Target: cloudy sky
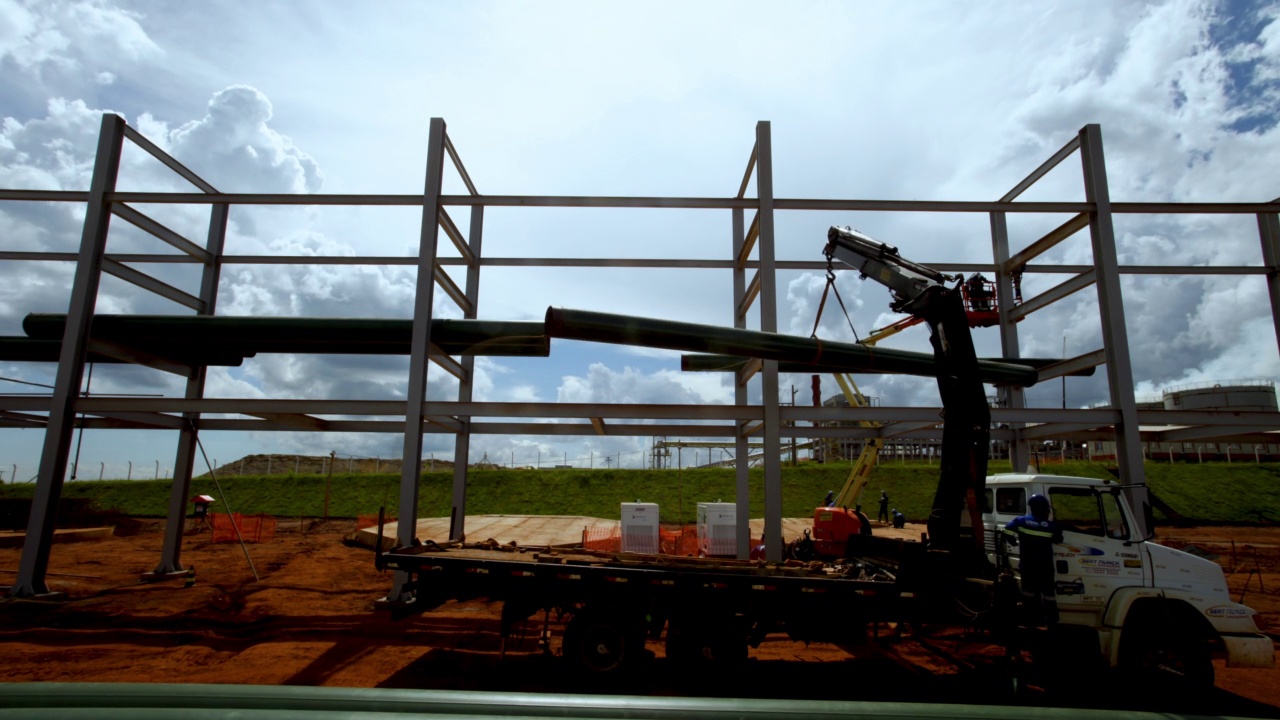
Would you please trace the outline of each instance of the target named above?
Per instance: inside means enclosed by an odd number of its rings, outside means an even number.
[[[478,2],[474,3],[169,3],[0,0],[0,187],[87,190],[101,113],[114,111],[224,192],[420,193],[430,117],[443,117],[473,179],[485,194],[731,196],[737,190],[759,120],[771,120],[776,197],[995,200],[1089,122],[1102,124],[1114,201],[1265,201],[1280,195],[1280,10],[1264,1],[889,3]],[[1280,364],[1263,278],[1126,277],[1123,291],[1139,394],[1194,382],[1277,377]],[[539,320],[549,304],[731,326],[731,277],[721,270],[486,269],[481,277],[481,319]],[[490,209],[484,218],[486,256],[727,258],[731,231],[729,211]],[[556,342],[551,360],[478,360],[477,400],[732,403],[727,377],[681,374],[673,353]],[[415,283],[411,268],[236,267],[223,272],[220,315],[409,317]],[[228,237],[228,254],[414,255],[420,218],[409,208],[235,208]],[[792,212],[777,217],[777,256],[818,261],[829,224],[853,225],[926,262],[990,262],[989,229],[984,215]],[[259,356],[238,369],[211,371],[208,396],[403,399],[408,378],[405,358]],[[1253,217],[1119,217],[1115,220],[1122,264],[1257,264],[1261,254]],[[476,436],[471,461],[604,463],[640,466],[649,438],[513,438]],[[399,436],[205,433],[206,449],[222,463],[252,452],[399,456]],[[1020,327],[1024,356],[1080,355],[1102,346],[1095,293],[1091,288],[1051,307]],[[65,312],[72,267],[7,261],[0,285],[0,335],[17,335],[28,312]],[[150,475],[174,462],[171,433],[86,432],[79,476]],[[77,245],[84,209],[68,205],[0,203],[0,250],[67,250]],[[792,272],[779,275],[779,330],[808,336],[823,286],[821,274]],[[142,368],[97,368],[93,393],[181,394],[174,379]],[[885,289],[844,275],[839,285],[860,334],[892,321]],[[25,480],[37,471],[40,431],[0,429],[0,470]],[[865,388],[887,406],[937,403],[931,381],[868,376]],[[98,312],[177,313],[179,308],[106,278]],[[126,151],[120,189],[183,189],[141,152]],[[1082,200],[1078,160],[1072,158],[1022,199]],[[142,209],[200,239],[208,209],[168,206]],[[1064,220],[1061,216],[1011,218],[1015,251]],[[1105,377],[1068,380],[1069,406],[1105,401]],[[110,252],[157,252],[154,241],[116,222]],[[1042,262],[1091,263],[1087,232],[1054,249]],[[51,384],[51,365],[0,364],[4,378]],[[193,269],[142,268],[194,293],[199,280]],[[783,401],[807,402],[808,377],[783,377]],[[821,336],[850,340],[843,318],[828,309]],[[1061,385],[1032,389],[1030,406],[1057,406]],[[924,350],[928,339],[919,327],[892,340],[894,347]],[[1024,283],[1028,298],[1066,278],[1036,274]],[[451,457],[452,439],[430,434],[425,452]],[[1000,354],[994,330],[975,331],[981,353]],[[432,373],[431,396],[451,397],[450,376]],[[0,392],[29,392],[33,387],[0,381]],[[449,301],[439,299],[440,316],[459,316]]]

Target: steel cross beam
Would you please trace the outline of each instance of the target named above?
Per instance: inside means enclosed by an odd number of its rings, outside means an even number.
[[[440,220],[442,180],[445,155],[446,127],[443,118],[431,118],[429,128],[428,153],[423,194],[421,200],[423,210],[421,223],[407,397],[402,469],[399,498],[397,544],[404,547],[413,545],[416,533],[419,478],[423,443],[423,401],[427,393],[429,352],[431,344],[431,325],[436,275],[435,271]],[[387,597],[388,601],[408,601],[411,595],[406,572],[396,571],[393,586]]]
[[[1136,406],[1133,394],[1134,386],[1118,267],[1118,261],[1100,125],[1088,124],[1079,132],[1082,166],[1087,200],[1094,205],[1089,224],[1096,275],[1111,403],[1120,413],[1116,428],[1117,459],[1122,482],[1127,485],[1126,496],[1136,513],[1139,535],[1145,537],[1151,529],[1146,527],[1146,514],[1143,509],[1149,502],[1145,488],[1145,475]]]
[[[63,336],[47,428],[45,432],[37,483],[16,581],[9,591],[13,597],[27,597],[49,594],[45,579],[61,494],[66,473],[76,412],[88,349],[90,326],[96,303],[112,213],[108,196],[115,189],[125,136],[125,122],[119,115],[105,114],[102,121],[82,236],[73,282],[67,321]]]
[[[185,516],[199,443],[200,414],[196,412],[183,413],[183,424],[179,431],[167,517],[165,538],[160,561],[152,572],[152,578],[161,578],[186,572],[180,560]],[[200,315],[211,316],[215,314],[222,267],[222,259],[230,209],[225,203],[211,206],[199,295],[201,303]],[[207,375],[207,366],[199,366],[191,369],[187,377],[184,390],[184,398],[195,400],[203,399]],[[209,192],[216,192],[215,187],[201,180],[197,185]]]
[[[997,294],[999,298],[999,327],[1003,357],[1013,359],[1020,358],[1020,348],[1013,302],[1013,276],[1007,267],[1010,254],[1006,215],[1002,212],[992,212],[989,216],[994,260],[996,267]],[[1030,461],[1029,445],[1020,435],[1021,424],[1010,424],[1014,439],[1009,448],[1011,466],[1016,470],[1027,467]],[[1025,407],[1025,391],[1023,387],[1012,385],[1000,385],[998,391],[1006,407],[1018,409]],[[1011,199],[1022,191],[1016,188],[1004,197]],[[1028,185],[1038,176],[1033,173]]]
[[[450,540],[461,540],[465,534],[466,489],[470,448],[470,432],[471,418],[467,416],[457,416],[463,430],[455,436],[454,459],[463,458],[464,462],[454,462],[450,535]],[[471,213],[467,254],[472,260],[466,271],[466,297],[467,303],[464,307],[464,318],[475,319],[479,299],[480,275],[479,259],[482,251],[483,206],[472,206]],[[473,399],[475,355],[464,355],[461,361],[464,375],[459,381],[458,402],[469,402]],[[451,155],[460,171],[462,166],[450,144]]]

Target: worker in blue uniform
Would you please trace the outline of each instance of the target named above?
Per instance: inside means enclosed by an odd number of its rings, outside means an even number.
[[[1054,544],[1062,542],[1062,533],[1056,522],[1050,518],[1051,508],[1048,498],[1034,493],[1028,500],[1028,513],[1009,522],[1002,532],[1005,542],[1019,548],[1019,566],[1024,607],[1032,624],[1055,624],[1058,619],[1055,591]]]

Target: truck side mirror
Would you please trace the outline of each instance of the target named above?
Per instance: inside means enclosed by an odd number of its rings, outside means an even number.
[[[1146,535],[1143,539],[1144,541],[1153,539],[1156,535],[1155,528],[1156,526],[1153,511],[1150,502],[1143,501],[1142,508],[1146,531]]]

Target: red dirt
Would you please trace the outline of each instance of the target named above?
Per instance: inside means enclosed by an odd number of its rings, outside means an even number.
[[[7,601],[0,604],[0,681],[240,683],[368,687],[535,691],[601,692],[569,675],[559,660],[536,649],[537,627],[529,628],[527,639],[509,642],[505,659],[499,660],[499,606],[478,601],[451,603],[437,611],[394,623],[373,602],[390,588],[391,577],[374,569],[370,551],[344,546],[340,540],[354,523],[331,523],[301,532],[295,521],[282,522],[273,541],[249,547],[262,580],[255,582],[242,552],[236,544],[212,544],[207,533],[187,537],[182,560],[196,569],[196,583],[188,588],[181,579],[145,585],[138,578],[157,564],[163,537],[159,523],[150,523],[137,535],[87,543],[53,546],[48,583],[68,596],[61,602]],[[1227,669],[1217,660],[1218,690],[1193,709],[1184,701],[1078,687],[1052,693],[1033,687],[1016,697],[1010,696],[998,649],[951,631],[920,637],[883,628],[879,640],[851,649],[773,639],[751,651],[752,661],[732,676],[687,678],[668,671],[660,642],[650,642],[657,659],[624,691],[653,694],[1070,706],[1280,717],[1280,670]],[[1214,556],[1228,568],[1233,596],[1242,592],[1273,630],[1280,628],[1280,530],[1261,528],[1192,528],[1167,531],[1166,543]],[[18,567],[20,549],[0,549],[0,584]],[[558,649],[561,625],[551,618],[552,654]]]

